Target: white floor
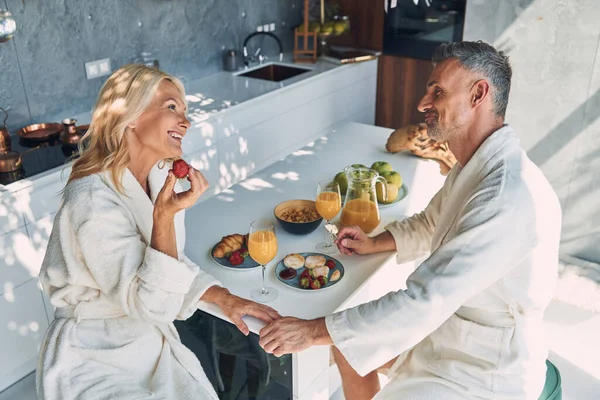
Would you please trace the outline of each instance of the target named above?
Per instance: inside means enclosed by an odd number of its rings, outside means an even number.
[[[600,399],[600,314],[594,314],[559,302],[553,301],[546,313],[546,337],[551,351],[549,358],[558,368],[562,378],[563,400],[591,400]],[[36,400],[35,383],[35,375],[32,373],[6,390],[0,393],[0,400]],[[330,373],[330,400],[344,400],[340,387],[341,381],[336,367],[332,366]]]

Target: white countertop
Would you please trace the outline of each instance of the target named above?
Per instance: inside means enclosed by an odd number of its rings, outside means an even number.
[[[273,208],[282,201],[293,199],[315,199],[318,181],[332,178],[347,165],[358,163],[368,165],[381,160],[390,162],[396,171],[400,172],[409,190],[408,196],[398,204],[381,209],[381,222],[375,233],[380,232],[387,223],[422,210],[444,182],[437,163],[417,158],[409,154],[390,154],[385,151],[385,142],[393,130],[355,123],[349,123],[332,130],[328,136],[322,138],[291,154],[224,192],[199,204],[186,212],[186,254],[206,271],[216,277],[233,293],[250,299],[250,291],[261,286],[261,269],[233,271],[222,267],[212,260],[209,251],[224,235],[235,233],[247,233],[251,222],[260,218],[271,218],[276,226],[279,248],[276,259],[267,268],[267,285],[279,290],[279,297],[269,305],[283,314],[309,319],[324,316],[347,307],[352,296],[374,273],[387,264],[396,264],[392,252],[366,256],[345,256],[338,253],[334,255],[345,267],[345,276],[339,283],[325,290],[309,291],[299,291],[284,285],[277,280],[274,274],[275,263],[290,253],[315,251],[315,245],[324,239],[324,229],[323,224],[312,234],[300,236],[292,235],[280,228],[273,215]],[[257,332],[263,326],[260,321],[248,318],[250,330]],[[216,306],[208,305],[204,310],[222,318],[226,319]],[[406,276],[410,271],[409,265],[397,267]]]

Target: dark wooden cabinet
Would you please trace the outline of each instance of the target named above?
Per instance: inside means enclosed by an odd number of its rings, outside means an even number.
[[[338,0],[337,3],[339,4],[341,13],[348,16],[350,20],[351,29],[349,34],[330,39],[329,42],[334,45],[355,47],[361,49],[366,49],[379,51],[383,51],[384,17],[384,5],[382,0]]]
[[[410,123],[422,122],[424,117],[416,108],[426,90],[426,86],[432,67],[431,62],[423,60],[393,56],[381,55],[379,61],[376,107],[376,125],[395,129]]]
[[[422,122],[424,117],[417,109],[418,103],[425,92],[425,88],[432,68],[430,61],[387,55],[381,55],[379,61],[378,81],[376,107],[376,125],[395,129],[410,123]],[[349,16],[351,25],[351,34],[331,39],[330,43],[334,45],[348,46],[379,51],[383,50],[385,15],[383,0],[338,0],[341,13]]]

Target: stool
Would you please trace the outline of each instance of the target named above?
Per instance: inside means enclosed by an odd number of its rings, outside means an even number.
[[[548,360],[546,360],[547,371],[546,372],[546,378],[544,388],[538,400],[562,400],[561,378],[558,369]]]

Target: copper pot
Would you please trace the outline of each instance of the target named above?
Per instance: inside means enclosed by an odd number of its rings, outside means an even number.
[[[0,172],[4,173],[8,172],[19,171],[22,167],[22,157],[26,154],[30,152],[39,148],[41,146],[37,146],[28,150],[21,154],[15,151],[11,151],[5,152],[0,153]]]
[[[0,153],[4,153],[10,151],[11,147],[11,139],[10,134],[6,126],[6,122],[8,118],[8,114],[6,110],[2,108],[0,108],[5,114],[3,125],[0,129]]]

